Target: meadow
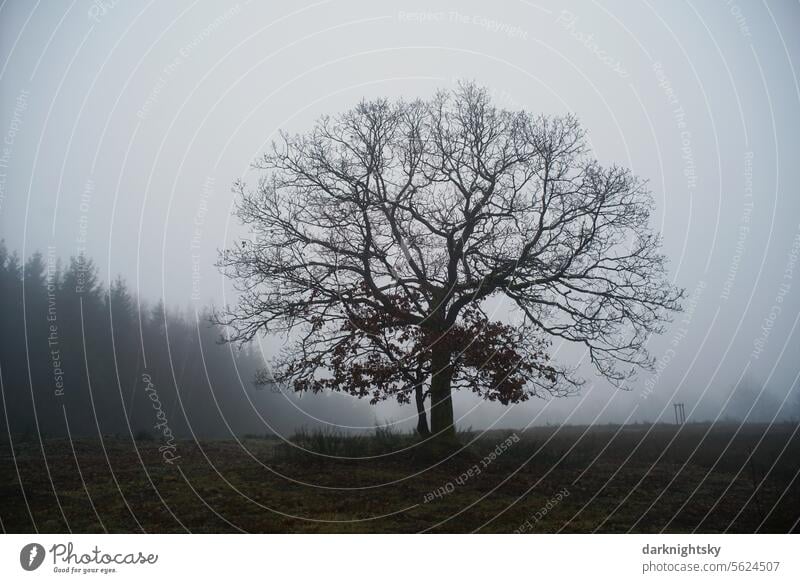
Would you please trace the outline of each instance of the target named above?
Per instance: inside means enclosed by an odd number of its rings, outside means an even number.
[[[694,423],[681,426],[662,424],[536,427],[525,431],[459,432],[458,439],[465,447],[443,460],[433,456],[413,436],[382,427],[367,435],[350,435],[334,431],[305,430],[297,432],[288,443],[273,436],[247,435],[228,440],[203,441],[179,440],[174,445],[175,462],[166,464],[162,445],[149,434],[70,440],[19,436],[0,445],[0,518],[5,532],[315,532],[572,532],[674,532],[797,532],[800,515],[800,441],[797,422],[780,424]]]

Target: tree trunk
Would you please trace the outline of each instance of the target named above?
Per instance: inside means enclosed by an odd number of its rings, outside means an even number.
[[[430,434],[424,400],[423,384],[420,381],[415,388],[415,396],[418,414],[417,434],[426,439]]]
[[[441,347],[434,346],[431,361],[432,374],[430,391],[431,397],[431,430],[436,439],[450,440],[455,438],[454,419],[451,392],[452,368],[450,362],[451,354]]]

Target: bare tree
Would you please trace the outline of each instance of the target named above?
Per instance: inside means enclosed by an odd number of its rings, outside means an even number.
[[[644,344],[650,334],[661,333],[670,311],[678,310],[682,291],[668,284],[659,237],[648,229],[652,201],[644,183],[622,167],[603,167],[588,155],[584,132],[574,117],[548,117],[498,109],[491,104],[486,90],[465,83],[453,92],[440,92],[431,101],[366,101],[342,115],[321,118],[308,134],[282,137],[253,167],[264,171],[254,191],[238,183],[238,216],[250,229],[250,237],[221,253],[220,268],[233,279],[240,294],[238,304],[219,316],[231,328],[231,340],[248,341],[259,333],[284,333],[288,343],[267,379],[290,384],[296,391],[338,390],[377,401],[391,397],[418,404],[420,433],[428,434],[424,401],[430,396],[431,428],[435,435],[453,436],[452,389],[468,388],[488,399],[510,404],[534,396],[570,394],[581,382],[574,371],[549,360],[548,347],[553,338],[582,344],[598,373],[619,386],[639,368],[653,366]],[[487,312],[487,299],[502,296],[513,307],[503,320]]]

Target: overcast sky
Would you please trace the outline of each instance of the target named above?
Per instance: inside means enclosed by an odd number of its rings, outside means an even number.
[[[364,97],[426,97],[465,78],[487,86],[500,106],[540,113],[576,113],[586,128],[597,159],[626,166],[649,181],[657,206],[653,226],[661,232],[675,282],[687,290],[686,310],[665,335],[648,344],[660,363],[657,374],[643,373],[627,392],[618,392],[591,376],[580,397],[504,408],[460,395],[456,402],[462,425],[484,426],[501,417],[498,425],[520,427],[529,423],[634,421],[672,418],[672,402],[683,402],[691,419],[746,414],[763,387],[764,395],[750,417],[770,419],[785,400],[781,417],[800,415],[797,386],[800,302],[800,91],[796,74],[800,61],[800,3],[785,1],[741,4],[719,0],[700,2],[430,2],[136,2],[130,1],[8,2],[0,6],[0,124],[0,224],[7,246],[25,256],[52,245],[63,259],[83,249],[97,261],[103,280],[121,273],[142,297],[190,309],[231,301],[230,289],[213,266],[217,252],[242,232],[230,213],[234,179],[254,180],[248,166],[280,129],[304,132],[320,114],[341,112]],[[400,419],[414,411],[387,406],[378,411],[379,417]],[[585,357],[579,349],[555,345],[567,362]]]

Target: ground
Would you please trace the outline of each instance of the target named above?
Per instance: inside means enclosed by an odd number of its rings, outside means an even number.
[[[797,424],[727,424],[651,425],[536,428],[523,432],[460,433],[460,441],[469,444],[463,451],[438,464],[414,445],[414,438],[389,432],[361,438],[301,433],[297,442],[333,457],[311,456],[274,438],[249,436],[238,440],[180,441],[174,445],[179,459],[172,465],[165,463],[157,441],[116,437],[74,440],[30,438],[0,445],[0,515],[3,531],[12,532],[345,532],[797,532],[800,515],[800,439]]]

